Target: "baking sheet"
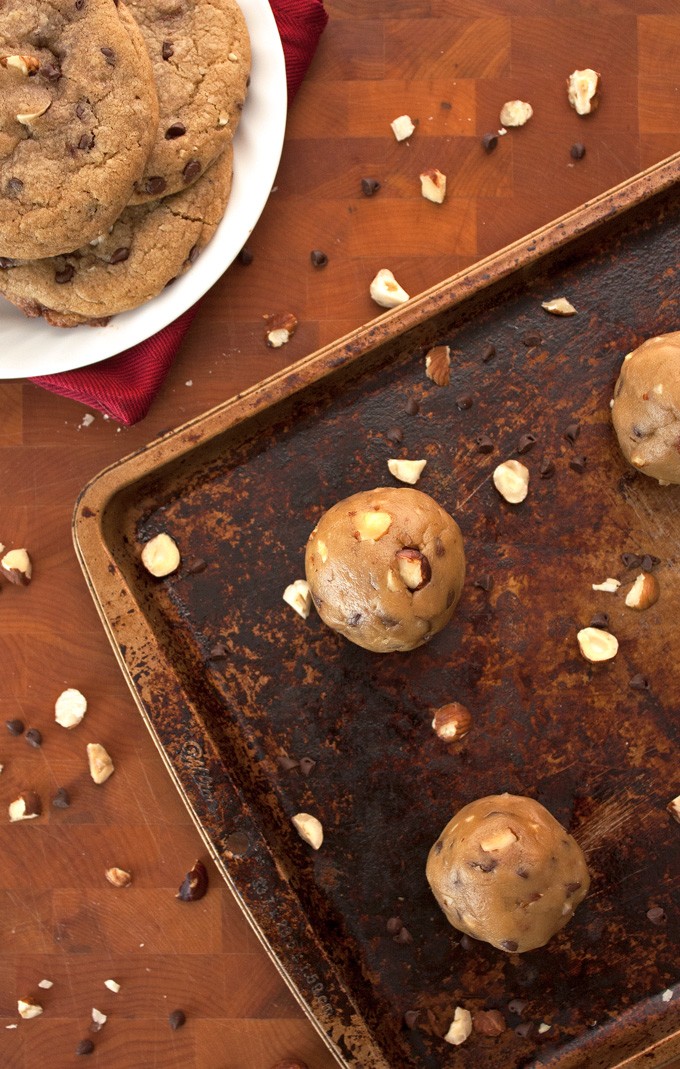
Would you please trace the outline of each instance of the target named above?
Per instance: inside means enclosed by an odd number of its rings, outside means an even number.
[[[675,618],[679,582],[680,488],[662,488],[627,468],[610,429],[609,401],[621,358],[646,337],[678,328],[678,238],[680,157],[673,158],[148,447],[98,476],[80,495],[74,523],[76,546],[98,607],[138,704],[214,856],[263,941],[341,1065],[374,1069],[616,1065],[660,1045],[671,1054],[677,1050],[678,827],[664,807],[678,792],[676,715],[680,703]],[[419,485],[452,513],[463,530],[469,574],[454,621],[427,645],[406,655],[373,655],[333,635],[313,613],[305,622],[282,602],[283,587],[303,574],[304,542],[323,509],[358,489],[394,484],[386,459],[402,455],[429,461]],[[463,940],[441,916],[424,879],[426,853],[453,812],[476,797],[506,790],[538,798],[586,847],[594,884],[574,920],[543,949],[516,956]],[[646,614],[625,609],[622,597],[591,590],[609,574],[632,583],[622,553],[653,554],[662,594]],[[528,432],[538,441],[522,458],[532,472],[529,496],[521,506],[508,506],[493,488],[491,473]],[[456,1007],[501,1010],[508,1027],[498,1038],[474,1034],[456,1050],[442,1041]],[[621,648],[615,662],[595,667],[580,659],[575,635],[598,612],[607,612]],[[161,529],[177,538],[183,557],[179,572],[159,583],[138,563],[139,546]],[[473,711],[473,730],[456,746],[442,744],[429,727],[433,708],[455,698]],[[444,341],[452,346],[452,383],[439,388],[424,375],[425,349]],[[316,854],[298,838],[289,818],[299,810],[317,814],[326,839]],[[540,302],[565,295],[578,310],[572,318],[549,316]],[[487,433],[495,442],[492,454],[479,453],[476,439]],[[408,936],[392,937],[387,922],[400,916]],[[538,474],[545,457],[555,464],[551,479]],[[403,1023],[408,1010],[420,1011],[415,1028]],[[644,690],[629,685],[640,674],[650,683]],[[654,924],[646,914],[658,906],[664,919]],[[315,764],[288,768],[287,757]]]

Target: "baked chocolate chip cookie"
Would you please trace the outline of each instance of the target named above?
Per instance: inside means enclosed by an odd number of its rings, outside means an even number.
[[[159,200],[126,208],[110,230],[74,252],[55,257],[27,262],[0,260],[0,292],[29,316],[43,316],[51,325],[68,327],[87,322],[101,326],[113,315],[136,307],[158,294],[166,285],[190,266],[213,235],[223,214],[229,197],[232,174],[232,148],[228,145],[223,154],[201,178],[187,190]]]
[[[160,120],[156,139],[143,175],[136,184],[131,202],[137,203],[181,190],[199,177],[219,155],[235,133],[245,98],[251,61],[249,37],[245,20],[236,0],[128,0],[128,5],[140,28],[152,60],[160,107]]]
[[[7,0],[0,5],[0,256],[28,258],[48,257],[78,247],[109,228],[129,200],[135,182],[141,176],[158,127],[158,104],[150,59],[138,28],[125,8],[109,0]]]

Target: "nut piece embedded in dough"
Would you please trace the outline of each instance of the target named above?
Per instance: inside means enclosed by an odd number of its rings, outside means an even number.
[[[408,115],[401,115],[391,122],[391,128],[397,141],[401,141],[406,139],[412,135],[415,130],[415,126]]]
[[[28,995],[27,997],[18,999],[17,1006],[19,1016],[23,1019],[28,1020],[40,1016],[43,1012],[43,1007]]]
[[[503,127],[517,127],[522,126],[533,116],[533,109],[529,103],[519,100],[512,100],[505,103],[502,108],[500,114],[500,122]]]
[[[446,194],[446,175],[436,168],[430,168],[420,173],[421,191],[422,196],[432,202],[440,204],[444,201]]]
[[[288,342],[296,330],[298,325],[298,321],[295,315],[291,312],[287,313],[276,313],[263,316],[266,324],[265,335],[265,339],[269,347],[279,348]]]
[[[637,577],[625,598],[625,605],[637,611],[643,611],[651,607],[657,602],[660,595],[659,583],[655,575],[651,572],[642,572]]]
[[[372,281],[369,290],[371,298],[382,307],[391,308],[406,302],[410,299],[409,295],[397,282],[392,272],[388,269],[380,269]]]
[[[504,850],[518,841],[518,836],[508,827],[488,838],[484,839],[480,839],[480,846],[483,851],[488,852],[495,852]]]
[[[38,817],[42,811],[42,805],[39,797],[33,790],[28,790],[21,793],[8,807],[9,818],[11,822],[15,822],[23,820],[32,819]]]
[[[529,480],[529,469],[518,460],[510,459],[497,466],[493,473],[493,481],[497,490],[506,501],[512,504],[518,504],[525,500],[528,492]]]
[[[34,73],[40,68],[40,61],[35,56],[17,55],[15,54],[6,56],[0,57],[0,65],[9,69],[14,69],[26,77]]]
[[[21,113],[16,115],[16,121],[23,125],[29,126],[48,111],[51,105],[51,101],[49,101],[36,111],[29,113]]]
[[[445,1036],[443,1037],[445,1041],[453,1045],[460,1045],[468,1039],[472,1031],[472,1021],[471,1012],[459,1006],[455,1008],[453,1020]]]
[[[576,314],[576,308],[565,298],[557,298],[542,302],[542,308],[552,314],[560,316],[570,316]]]
[[[397,551],[396,558],[398,571],[406,587],[413,592],[420,590],[431,580],[432,572],[430,563],[426,556],[417,549],[408,547]]]
[[[283,600],[295,610],[303,619],[307,619],[309,615],[311,607],[311,595],[309,585],[306,580],[298,579],[286,587],[283,594]]]
[[[301,838],[315,850],[319,849],[323,842],[323,828],[321,823],[315,816],[302,812],[292,816],[292,822]]]
[[[87,710],[87,700],[81,692],[74,688],[68,688],[60,694],[55,703],[55,721],[64,728],[71,729],[81,723]]]
[[[11,550],[4,555],[0,561],[0,569],[5,577],[13,584],[26,586],[30,583],[32,576],[32,564],[28,552],[23,548]]]
[[[569,103],[579,115],[589,114],[597,108],[599,101],[597,94],[600,87],[600,73],[590,68],[573,71],[567,79],[567,90]]]
[[[90,775],[93,780],[96,784],[103,784],[111,776],[114,771],[114,766],[111,758],[107,751],[101,744],[96,743],[94,744],[87,744],[87,752]]]
[[[432,722],[432,728],[440,739],[447,742],[456,741],[462,738],[469,732],[472,722],[471,714],[465,706],[458,702],[451,702],[435,710]]]
[[[178,567],[180,563],[180,554],[177,544],[167,533],[161,532],[149,541],[143,548],[141,555],[142,562],[153,577],[161,578],[173,573]]]
[[[427,463],[425,459],[418,460],[398,459],[388,459],[387,463],[390,473],[399,480],[410,485],[415,485],[418,481]]]
[[[392,517],[388,512],[377,509],[375,510],[363,511],[358,513],[355,520],[355,537],[360,541],[371,541],[376,542],[388,532],[392,522]]]
[[[122,888],[130,886],[132,882],[132,875],[127,871],[115,866],[108,868],[105,872],[105,876],[108,882],[113,886],[117,888]]]
[[[613,659],[618,652],[619,644],[615,636],[609,632],[599,628],[590,626],[578,631],[577,638],[580,650],[584,658],[592,663],[598,663]]]
[[[445,386],[449,384],[450,380],[450,365],[451,361],[450,348],[447,344],[434,347],[427,352],[425,359],[425,368],[427,377],[440,386]]]

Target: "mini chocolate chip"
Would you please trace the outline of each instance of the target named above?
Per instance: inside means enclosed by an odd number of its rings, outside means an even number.
[[[486,873],[493,871],[498,865],[498,860],[491,858],[487,860],[477,861],[468,861],[467,863],[469,867],[474,868]]]
[[[420,404],[417,400],[413,398],[408,398],[405,409],[408,415],[415,415],[419,413],[420,409]]]
[[[435,553],[436,557],[440,558],[444,556],[446,552],[445,547],[440,537],[437,535],[435,542]]]
[[[397,916],[389,918],[386,924],[386,929],[387,933],[393,936],[399,933],[404,926],[401,918]]]
[[[198,177],[202,170],[202,166],[199,160],[195,159],[190,159],[183,169],[182,173],[185,184]]]
[[[494,133],[485,133],[481,140],[482,146],[487,153],[491,152],[497,147],[498,141],[498,135]]]
[[[143,186],[144,192],[151,195],[157,195],[161,193],[165,190],[167,184],[165,179],[160,176],[151,176],[145,180]]]
[[[526,1038],[532,1030],[533,1026],[533,1022],[529,1021],[527,1022],[523,1022],[516,1026],[514,1030],[516,1034],[522,1038]]]
[[[356,627],[360,622],[362,618],[362,613],[357,611],[352,614],[347,619],[347,625],[351,627]]]
[[[441,101],[440,104],[440,108],[443,110],[452,110],[452,103],[448,101]]]
[[[642,558],[640,565],[643,572],[651,572],[653,568],[660,564],[660,558],[646,553]]]
[[[6,194],[11,197],[17,196],[22,191],[24,187],[23,181],[16,177],[11,177],[6,184]]]
[[[443,846],[443,841],[440,839],[435,843],[434,850],[435,855],[437,855],[442,852]]]
[[[316,766],[317,762],[313,759],[308,757],[302,757],[299,762],[300,773],[304,776],[309,776]]]
[[[63,809],[70,807],[70,796],[66,788],[59,787],[52,799],[52,806],[56,808]]]
[[[539,468],[539,474],[542,479],[550,478],[554,474],[555,468],[554,462],[550,458],[544,457],[541,462]]]
[[[25,734],[25,739],[28,744],[35,748],[40,748],[42,744],[42,736],[39,730],[35,728],[30,728]]]
[[[531,450],[536,443],[537,439],[536,436],[530,433],[526,433],[520,437],[517,447],[517,452],[520,454],[524,454]]]
[[[385,436],[391,442],[397,444],[401,443],[403,439],[403,431],[399,426],[395,425],[387,429]]]
[[[527,879],[529,878],[529,871],[521,866],[517,868],[516,873],[520,878]]]
[[[10,258],[6,257],[0,257],[0,269],[8,269],[12,267],[16,266],[16,261]]]
[[[481,434],[475,440],[477,451],[481,454],[490,454],[494,449],[494,443],[488,434]]]
[[[124,262],[128,259],[131,250],[127,247],[120,247],[115,250],[109,258],[109,264],[116,264]]]
[[[487,592],[491,590],[493,586],[493,577],[488,573],[479,576],[473,583],[473,586]]]
[[[161,51],[162,59],[167,61],[171,58],[174,53],[174,50],[172,42],[165,40],[167,41],[163,41]]]
[[[200,253],[200,249],[198,244],[194,244],[190,250],[187,257],[187,261],[190,265],[194,263],[198,257]]]
[[[633,689],[642,690],[647,690],[651,687],[648,680],[642,673],[637,673],[630,679],[629,684]]]
[[[102,54],[105,58],[108,65],[115,66],[116,59],[115,58],[115,53],[112,48],[106,47],[102,47],[100,50]]]
[[[324,268],[328,263],[328,256],[322,250],[312,250],[310,254],[310,259],[313,266],[317,268]]]
[[[518,947],[517,941],[508,939],[501,942],[501,947],[509,952],[513,952],[517,951]]]
[[[74,5],[75,9],[79,11],[83,9],[85,1],[86,0],[75,0],[75,4]]]
[[[461,410],[466,410],[470,409],[473,405],[473,398],[469,395],[465,394],[458,397],[455,402],[457,407]]]
[[[583,474],[587,464],[587,457],[581,454],[575,456],[570,460],[569,465],[570,468],[579,474]]]
[[[515,998],[509,1001],[507,1007],[509,1012],[521,1016],[528,1005],[528,1000]]]
[[[465,932],[460,939],[459,944],[463,950],[468,951],[473,950],[475,946],[475,941]]]
[[[67,264],[61,269],[56,271],[54,276],[56,284],[64,284],[70,282],[73,278],[75,274],[75,269],[73,265]]]
[[[186,1023],[186,1014],[180,1009],[176,1009],[169,1014],[168,1018],[168,1022],[172,1030],[176,1030],[181,1027]]]
[[[393,936],[393,941],[398,944],[403,945],[411,944],[414,940],[406,927],[402,926],[396,935]]]
[[[48,81],[57,82],[63,76],[60,68],[56,63],[48,62],[40,66],[39,73],[42,74]]]
[[[186,127],[181,123],[175,123],[166,129],[165,134],[165,139],[169,140],[173,140],[183,136],[186,134]]]
[[[6,721],[6,726],[10,734],[14,736],[20,736],[24,731],[24,722],[17,718]]]
[[[533,347],[541,344],[542,340],[542,336],[536,332],[527,332],[522,337],[522,343],[527,347]]]
[[[246,246],[244,246],[240,251],[237,258],[241,264],[245,266],[249,266],[253,261],[254,257],[251,249]]]
[[[87,107],[83,102],[79,102],[76,106],[75,111],[78,118],[83,121],[87,113]]]
[[[578,438],[580,434],[580,425],[577,421],[569,424],[565,429],[563,437],[573,444]]]
[[[83,134],[79,140],[77,147],[81,150],[89,150],[95,145],[95,138],[93,132],[89,132]]]
[[[404,1023],[406,1027],[411,1030],[415,1028],[419,1021],[421,1014],[421,1010],[407,1010],[404,1014]]]
[[[77,1046],[75,1051],[76,1055],[88,1055],[93,1053],[95,1049],[95,1046],[92,1040],[88,1038],[80,1041]],[[78,6],[78,0],[77,1],[76,6]]]
[[[565,885],[565,891],[568,897],[574,894],[577,890],[581,889],[582,885],[580,881],[574,881]]]
[[[382,187],[379,181],[373,178],[361,178],[361,186],[363,194],[368,197],[373,195]]]
[[[494,359],[496,355],[496,347],[492,344],[488,344],[485,348],[482,353],[481,358],[483,363],[487,363]]]
[[[665,911],[660,907],[656,906],[649,909],[646,914],[649,921],[654,925],[661,926],[665,924],[667,919]]]
[[[606,612],[598,612],[591,618],[589,626],[599,629],[608,629],[610,621],[609,616]]]
[[[570,154],[573,159],[578,160],[582,159],[586,155],[586,150],[585,146],[581,143],[573,143],[570,149]]]
[[[217,660],[226,658],[228,655],[227,647],[222,642],[217,642],[211,649],[209,655],[209,660]]]
[[[622,562],[627,569],[639,568],[642,562],[642,556],[632,553],[626,552],[621,555]]]

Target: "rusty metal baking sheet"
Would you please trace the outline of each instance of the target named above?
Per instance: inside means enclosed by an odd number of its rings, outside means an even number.
[[[74,539],[95,600],[144,717],[212,852],[259,934],[341,1065],[364,1069],[517,1069],[521,1066],[601,1067],[677,1052],[679,829],[665,806],[680,790],[677,755],[680,678],[679,598],[680,487],[662,487],[627,467],[611,431],[609,402],[622,357],[647,337],[679,328],[680,163],[675,157],[486,262],[108,469],[85,488],[76,508]],[[281,600],[285,585],[302,576],[305,540],[323,510],[352,492],[395,483],[386,467],[393,455],[428,460],[419,486],[455,516],[463,532],[469,568],[463,596],[452,622],[428,644],[407,654],[372,654],[333,634],[313,612],[305,622]],[[424,879],[426,853],[454,811],[478,796],[506,791],[538,798],[585,848],[593,878],[590,894],[569,924],[541,950],[514,956],[462,937],[446,923]],[[532,475],[527,500],[517,507],[503,502],[490,475],[528,433],[537,441],[522,457]],[[499,1010],[508,1027],[497,1037],[474,1034],[458,1049],[442,1040],[457,1007]],[[625,608],[623,594],[638,572],[625,567],[621,554],[649,555],[662,591],[658,603],[643,614]],[[578,653],[576,632],[604,611],[621,648],[614,662],[591,666]],[[159,582],[139,563],[139,547],[158,531],[170,532],[182,551],[180,570]],[[431,730],[432,709],[454,698],[470,708],[474,725],[464,740],[447,746]],[[439,342],[451,345],[451,383],[440,388],[425,375],[424,353]],[[325,843],[316,853],[297,836],[290,817],[310,811],[324,823]],[[549,316],[540,303],[564,296],[577,308],[574,317]],[[609,575],[622,581],[621,594],[592,590]],[[494,442],[490,454],[477,448],[484,434]]]

